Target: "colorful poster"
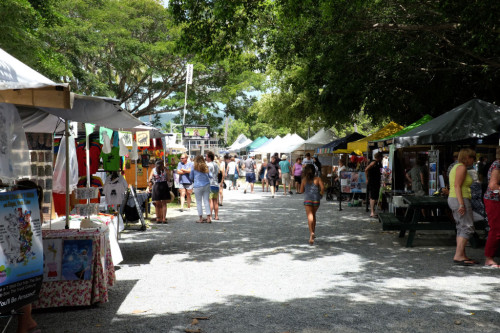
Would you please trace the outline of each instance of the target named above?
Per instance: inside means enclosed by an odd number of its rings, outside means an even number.
[[[63,253],[62,239],[43,239],[44,257],[44,272],[43,281],[57,281],[61,280],[62,270],[62,251]]]
[[[62,272],[62,280],[91,280],[92,254],[92,240],[76,239],[78,240],[64,240],[63,243]]]
[[[41,225],[38,197],[36,189],[0,193],[0,311],[4,312],[14,308],[18,308],[33,301],[39,293],[43,276],[43,251]]]
[[[342,171],[340,175],[340,179],[341,189],[342,193],[366,193],[367,189],[366,176],[365,172],[358,172]]]

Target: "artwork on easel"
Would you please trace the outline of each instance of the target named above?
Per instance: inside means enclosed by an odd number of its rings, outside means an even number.
[[[77,240],[64,240],[63,243],[62,272],[62,276],[64,280],[91,280],[92,254],[92,250],[93,240],[79,239]]]

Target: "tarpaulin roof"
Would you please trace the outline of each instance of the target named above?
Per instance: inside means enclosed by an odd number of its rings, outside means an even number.
[[[376,146],[381,147],[385,145],[393,144],[394,138],[402,135],[428,122],[433,119],[433,117],[429,115],[424,115],[424,116],[415,122],[404,128],[396,133],[381,139],[377,140],[370,141],[369,144],[371,146]]]
[[[62,84],[58,84],[49,79],[31,68],[9,54],[0,48],[0,102],[9,103],[19,105],[39,106],[69,108],[70,106],[70,100],[69,85],[66,83]]]
[[[316,153],[321,154],[331,153],[336,150],[339,149],[346,149],[347,147],[347,143],[359,140],[366,137],[366,136],[359,133],[355,132],[351,134],[339,139],[333,141],[321,147],[316,149]]]
[[[402,147],[416,145],[426,145],[455,142],[475,138],[483,138],[499,132],[500,128],[500,107],[496,105],[477,99],[473,99],[410,131],[398,137],[394,138],[394,143]]]
[[[275,150],[282,146],[287,138],[289,138],[290,134],[288,134],[284,137],[276,136],[273,141],[268,144],[267,142],[259,148],[254,151],[256,153],[274,153],[279,151]]]
[[[36,107],[43,111],[64,119],[78,122],[91,123],[113,129],[126,128],[132,128],[143,123],[119,106],[119,101],[111,98],[86,96],[70,93],[68,84],[58,84],[39,73],[1,49],[0,50],[0,102]],[[55,118],[45,117],[45,121],[59,121]],[[32,110],[32,116],[37,114]]]
[[[300,151],[315,150],[315,149],[324,145],[330,142],[336,138],[333,132],[329,129],[325,130],[326,129],[322,128],[313,136],[302,143],[296,147],[291,151]]]
[[[261,137],[259,137],[250,144],[247,148],[247,150],[251,151],[258,148],[263,145],[263,144],[269,140],[267,137],[263,136]]]
[[[362,139],[355,141],[347,143],[347,149],[343,150],[339,149],[333,152],[335,153],[349,153],[354,152],[359,155],[368,150],[368,142],[371,141],[386,137],[395,133],[403,129],[401,125],[391,121],[391,122],[376,132]]]

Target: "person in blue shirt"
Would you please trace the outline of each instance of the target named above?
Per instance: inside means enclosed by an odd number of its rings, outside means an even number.
[[[204,222],[211,223],[211,213],[209,201],[210,189],[210,179],[214,175],[210,175],[208,167],[202,155],[199,155],[194,158],[194,165],[189,175],[189,177],[193,185],[199,219],[196,223],[202,223]],[[206,218],[207,219],[203,219],[203,204],[205,206]]]
[[[191,201],[191,195],[193,191],[193,185],[191,180],[189,176],[193,168],[193,163],[188,161],[188,157],[187,154],[182,154],[180,158],[180,162],[179,162],[177,167],[177,171],[176,171],[179,176],[179,181],[180,185],[179,187],[181,211],[183,211],[184,207],[185,196],[187,195],[187,208],[190,209]]]
[[[287,196],[287,193],[292,194],[290,180],[291,182],[290,173],[291,166],[287,158],[287,156],[283,154],[281,157],[281,161],[279,163],[280,168],[281,172],[281,178],[282,184],[284,188],[284,192],[283,195]]]

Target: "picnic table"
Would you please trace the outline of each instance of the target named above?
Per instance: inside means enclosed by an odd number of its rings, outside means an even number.
[[[450,212],[446,197],[422,196],[413,196],[403,196],[403,201],[409,205],[403,218],[390,213],[385,213],[379,214],[379,220],[383,225],[383,230],[395,230],[400,231],[399,236],[401,239],[405,236],[407,229],[409,232],[406,247],[411,247],[417,230],[456,230],[455,222]],[[484,230],[487,224],[486,220],[474,221],[475,230],[481,229]],[[478,241],[475,234],[470,240],[473,247],[478,247]],[[425,217],[422,211],[426,212]]]
[[[446,212],[448,208],[447,198],[443,197],[419,196],[403,196],[403,200],[408,206],[405,214],[403,218],[394,215],[389,213],[383,214],[379,214],[379,219],[383,224],[383,230],[400,230],[399,237],[402,238],[405,236],[407,229],[409,232],[406,247],[411,247],[417,230],[455,230],[455,223]],[[426,215],[422,214],[422,211],[426,211]]]

